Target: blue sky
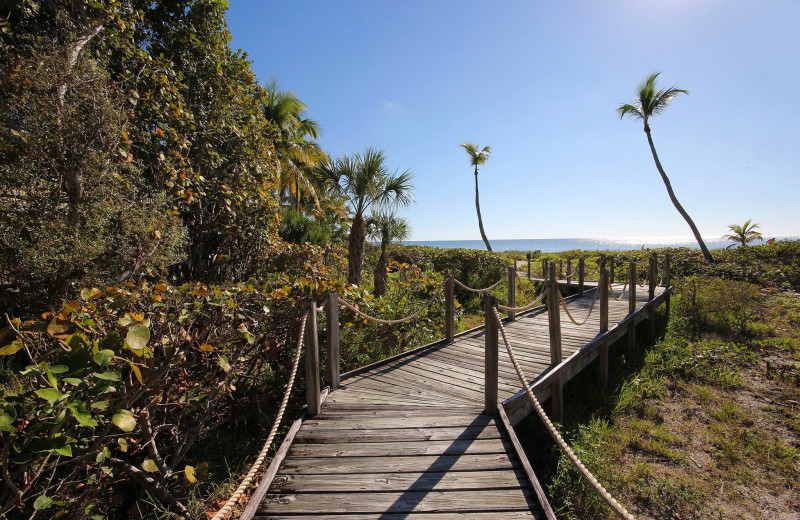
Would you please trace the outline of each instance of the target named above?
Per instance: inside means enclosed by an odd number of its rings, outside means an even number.
[[[309,107],[308,115],[322,124],[322,146],[334,156],[375,146],[386,150],[391,168],[414,170],[417,203],[405,212],[413,227],[412,240],[480,239],[474,203],[474,174],[459,143],[466,141],[492,146],[493,156],[479,174],[482,215],[488,238],[653,237],[689,236],[691,231],[671,204],[655,167],[640,122],[619,119],[615,107],[632,100],[636,86],[651,72],[661,71],[661,86],[676,84],[690,91],[651,122],[655,145],[677,196],[705,236],[720,237],[730,224],[754,218],[765,235],[800,235],[800,29],[800,2],[793,0],[711,0],[503,1],[255,1],[231,0],[228,19],[235,47],[247,51],[259,80],[276,79],[282,88],[293,90]]]

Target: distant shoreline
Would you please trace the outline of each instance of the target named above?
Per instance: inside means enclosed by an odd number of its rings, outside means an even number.
[[[490,240],[493,250],[497,252],[518,251],[540,251],[544,253],[554,253],[572,250],[593,250],[624,251],[670,247],[685,247],[699,250],[698,244],[690,237],[625,237],[618,239],[581,238],[549,239],[518,239]],[[445,249],[454,248],[475,249],[486,250],[485,245],[482,240],[440,240],[438,241],[404,241],[402,245],[418,245],[435,247]],[[729,247],[732,243],[726,239],[708,237],[705,241],[708,248],[717,250]],[[779,241],[800,239],[798,236],[774,236]],[[752,245],[764,244],[771,237],[765,237],[764,242],[757,242]]]

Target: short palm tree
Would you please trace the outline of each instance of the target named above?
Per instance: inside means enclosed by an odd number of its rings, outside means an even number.
[[[412,192],[414,188],[412,182],[413,174],[407,170],[401,173],[389,171],[386,165],[386,156],[384,151],[369,147],[361,154],[345,155],[335,160],[325,159],[318,166],[316,170],[318,177],[331,183],[337,193],[346,198],[352,217],[352,224],[348,240],[348,283],[357,284],[361,282],[365,252],[364,245],[367,233],[367,227],[364,215],[369,208],[384,209],[409,206],[413,201]]]
[[[475,201],[480,233],[488,251],[493,251],[484,230],[480,208],[479,199],[478,177],[479,165],[483,165],[489,158],[491,154],[491,146],[486,146],[480,149],[479,146],[469,142],[466,142],[459,145],[467,151],[470,163],[474,167],[475,183],[475,190],[476,194]]]
[[[762,241],[763,237],[761,233],[754,230],[759,227],[759,223],[751,223],[753,219],[748,219],[743,226],[735,225],[733,224],[728,226],[731,233],[722,237],[739,245],[745,246],[754,241]]]
[[[660,162],[652,139],[649,121],[651,117],[663,112],[673,98],[679,94],[688,94],[688,91],[674,86],[657,91],[655,82],[660,73],[653,73],[638,88],[638,95],[633,104],[621,104],[617,110],[621,118],[626,116],[642,120],[652,154],[657,168],[666,187],[670,199],[675,207],[690,227],[707,261],[714,262],[713,258],[693,221],[676,198],[670,182]]]
[[[387,266],[388,268],[387,249],[392,242],[405,240],[410,235],[410,224],[405,218],[397,217],[394,213],[386,212],[378,212],[372,214],[368,222],[368,226],[370,231],[370,237],[374,240],[379,241],[381,250],[381,254],[375,267],[374,278],[374,295],[379,296],[385,294],[388,280]]]

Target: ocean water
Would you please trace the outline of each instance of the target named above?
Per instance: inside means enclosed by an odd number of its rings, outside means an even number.
[[[697,242],[691,237],[628,237],[624,238],[575,238],[553,239],[521,239],[489,240],[494,251],[539,251],[549,253],[579,249],[584,250],[597,250],[620,251],[647,249],[665,247],[686,247],[700,250]],[[441,241],[408,241],[402,243],[408,245],[421,245],[442,248],[486,249],[483,240],[443,240]],[[709,249],[722,249],[731,245],[730,241],[719,238],[710,238],[704,238],[706,244]],[[800,237],[788,236],[779,236],[775,240],[796,240]]]

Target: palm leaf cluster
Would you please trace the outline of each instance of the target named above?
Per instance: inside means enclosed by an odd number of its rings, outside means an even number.
[[[759,223],[752,223],[752,219],[748,219],[742,226],[733,224],[728,226],[731,233],[723,236],[724,239],[734,242],[734,245],[738,245],[745,246],[754,241],[762,241],[763,239],[762,233],[755,231],[759,227]]]

